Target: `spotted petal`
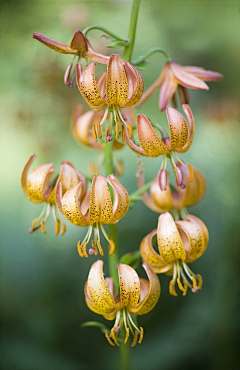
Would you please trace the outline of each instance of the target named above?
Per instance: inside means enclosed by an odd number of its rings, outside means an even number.
[[[138,70],[130,63],[126,60],[124,64],[125,66],[125,70],[128,82],[129,92],[128,98],[126,104],[126,106],[133,106],[139,101],[143,94],[144,88],[144,82],[142,76]]]
[[[134,269],[128,265],[124,264],[119,264],[118,269],[119,278],[120,290],[120,304],[121,308],[129,306],[132,307],[136,306],[139,300],[140,294],[140,284],[138,275]]]
[[[143,266],[146,271],[147,275],[148,275],[149,281],[145,279],[140,278],[140,290],[141,288],[140,302],[134,307],[131,306],[128,310],[131,314],[141,315],[145,314],[149,312],[154,308],[157,303],[160,296],[161,289],[159,280],[157,276],[149,267],[145,262]]]
[[[187,219],[191,222],[197,225],[201,230],[203,234],[205,243],[205,248],[203,252],[206,250],[209,240],[209,235],[208,230],[206,226],[202,220],[195,216],[189,214],[188,216],[187,214]]]
[[[87,291],[87,295],[91,300],[95,309],[101,314],[106,313],[112,313],[116,308],[116,304],[103,276],[103,261],[98,259],[92,266],[89,272],[86,289]]]
[[[112,187],[114,193],[113,210],[113,216],[111,220],[111,224],[116,222],[120,220],[126,213],[129,207],[129,196],[127,191],[122,185],[116,178],[114,175],[108,175],[107,180]]]
[[[187,151],[190,147],[193,140],[195,128],[194,118],[191,110],[188,104],[183,104],[182,107],[187,117],[189,126],[187,141],[183,147],[175,148],[175,151],[181,153],[183,153]]]
[[[160,209],[161,209],[161,213],[169,210],[174,207],[173,202],[171,191],[168,183],[167,185],[167,189],[162,191],[159,186],[158,179],[159,178],[155,177],[151,185],[150,190],[150,194],[153,201],[156,206]]]
[[[148,156],[152,157],[156,157],[162,154],[169,154],[169,152],[167,148],[162,141],[158,136],[154,130],[151,124],[147,118],[144,114],[139,114],[137,117],[137,127],[139,139],[141,145],[144,151],[145,152],[146,152]]]
[[[86,39],[84,35],[80,30],[76,30],[70,44],[70,48],[74,50],[81,51],[82,53],[88,51],[88,44]]]
[[[90,200],[89,215],[89,220],[91,225],[97,222],[104,224],[109,224],[113,216],[113,207],[110,192],[108,188],[107,181],[103,176],[99,175],[95,175],[92,181]]]
[[[186,258],[186,253],[184,247],[184,245],[176,225],[170,213],[166,212],[160,216],[158,220],[157,237],[159,252],[161,256],[162,256],[166,263],[170,263],[180,259],[184,261]]]
[[[128,82],[124,67],[123,61],[118,54],[114,54],[110,57],[107,71],[106,84],[106,94],[107,102],[109,106],[113,104],[121,108],[125,106],[128,98],[129,93]]]
[[[175,109],[169,106],[168,106],[166,110],[169,125],[170,129],[171,150],[175,149],[176,148],[182,148],[186,144],[188,136],[188,127],[186,122],[182,114],[180,113]]]
[[[192,262],[194,261],[202,255],[205,249],[205,243],[203,234],[200,228],[195,224],[191,222],[187,221],[176,221],[176,223],[179,232],[183,241],[185,250],[187,255],[186,261],[188,262]]]

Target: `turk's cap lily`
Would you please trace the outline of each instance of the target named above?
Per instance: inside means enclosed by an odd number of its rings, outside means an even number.
[[[203,81],[215,81],[219,80],[223,77],[221,73],[216,72],[199,67],[191,66],[182,66],[175,61],[170,61],[165,64],[161,73],[158,79],[147,89],[142,98],[138,104],[139,108],[160,86],[159,103],[159,108],[161,111],[165,110],[172,98],[175,103],[175,92],[178,90],[180,100],[182,104],[189,103],[187,88],[205,90],[209,90],[208,85]]]
[[[100,63],[107,64],[109,59],[109,57],[100,54],[95,51],[91,46],[88,40],[84,35],[82,31],[76,30],[71,41],[69,45],[64,44],[57,41],[51,38],[40,33],[33,33],[33,38],[39,41],[48,47],[60,53],[78,55],[82,54],[83,57]]]
[[[188,286],[195,292],[202,287],[202,279],[200,275],[195,275],[189,268],[187,264],[194,261],[200,257],[204,252],[206,250],[209,238],[206,225],[198,218],[192,215],[188,215],[186,220],[174,221],[170,213],[166,212],[159,217],[157,229],[148,234],[142,241],[140,247],[140,252],[143,260],[149,264],[150,268],[157,273],[168,273],[173,275],[169,288],[170,294],[177,295],[174,287],[176,280],[180,290],[182,290],[184,295],[186,294]],[[157,243],[158,253],[154,248],[155,243]],[[183,284],[180,282],[182,278]]]
[[[111,54],[107,67],[107,72],[103,72],[97,80],[95,78],[95,63],[93,62],[82,71],[81,65],[77,65],[77,71],[76,75],[78,88],[83,97],[89,105],[91,109],[98,111],[102,110],[107,107],[111,107],[113,105],[119,108],[135,105],[139,100],[143,94],[144,86],[143,78],[138,70],[128,61],[123,62],[118,54]]]
[[[136,153],[143,156],[157,157],[160,155],[169,155],[171,151],[182,153],[186,152],[189,148],[193,140],[195,124],[194,123],[194,118],[189,106],[185,103],[182,107],[187,117],[189,125],[189,128],[183,115],[175,109],[169,106],[167,108],[167,116],[170,132],[170,136],[160,138],[150,122],[144,114],[139,114],[137,117],[137,126],[138,136],[141,147],[137,146],[129,137],[126,130],[126,141],[130,148]]]
[[[182,175],[182,182],[184,185],[183,189],[180,186],[173,190],[169,185],[168,180],[165,188],[161,187],[159,176],[155,177],[151,185],[150,190],[150,197],[147,192],[143,196],[143,201],[149,208],[158,213],[162,213],[168,211],[173,208],[180,209],[184,207],[191,206],[195,204],[202,199],[206,189],[206,182],[204,177],[202,173],[198,170],[187,164],[182,164],[178,162],[176,165],[180,170]]]
[[[135,270],[128,265],[123,264],[119,264],[118,268],[119,284],[119,295],[115,294],[112,277],[104,279],[103,268],[103,261],[98,259],[92,266],[89,273],[88,279],[85,285],[85,293],[86,303],[90,310],[98,314],[103,315],[106,319],[111,320],[116,319],[110,335],[106,331],[105,335],[111,345],[119,345],[117,338],[117,334],[124,326],[126,333],[124,343],[126,343],[131,332],[134,338],[132,344],[133,347],[137,342],[141,343],[143,336],[143,329],[138,327],[132,320],[131,315],[142,315],[147,313],[153,309],[157,303],[160,295],[160,283],[155,273],[144,262],[143,266],[148,276],[149,281],[139,277]]]

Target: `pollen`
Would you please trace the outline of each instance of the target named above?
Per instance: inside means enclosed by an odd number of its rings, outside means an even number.
[[[80,241],[78,241],[77,246],[78,252],[80,256],[80,257],[84,257],[82,246]]]
[[[110,237],[109,241],[110,245],[109,243],[109,255],[112,255],[113,254],[115,249],[115,245],[112,239]]]
[[[115,126],[116,132],[116,137],[118,140],[119,136],[119,123],[120,122],[116,121],[116,128]]]
[[[193,167],[189,164],[188,163],[189,177],[190,182],[192,182],[194,179],[194,171]]]
[[[46,233],[45,223],[43,219],[40,224],[41,225],[41,229],[43,233]]]
[[[131,124],[129,122],[127,125],[128,128],[129,138],[132,139],[132,133],[133,133]]]
[[[97,131],[99,139],[103,138],[102,137],[102,134],[100,122],[98,122],[97,125]]]
[[[140,328],[140,336],[138,342],[140,345],[143,339],[144,333],[144,331],[142,327],[140,327]]]
[[[92,128],[92,136],[94,141],[97,142],[97,137],[95,125],[93,125]]]
[[[109,335],[107,331],[105,331],[105,336],[111,346],[115,346],[111,339],[110,339]]]
[[[132,347],[133,347],[137,344],[138,338],[138,331],[135,331],[133,340],[131,346]]]
[[[117,340],[116,334],[114,330],[114,326],[111,330],[111,335],[114,342],[117,346],[120,346],[119,342]]]
[[[124,343],[125,345],[127,343],[130,333],[130,332],[129,328],[126,328],[126,333]]]
[[[121,134],[121,141],[123,142],[125,139],[125,130],[123,126]]]
[[[101,256],[104,256],[104,253],[101,245],[99,240],[97,240],[97,245],[99,252]]]
[[[62,229],[61,230],[60,234],[61,236],[65,234],[66,230],[66,226],[65,223],[61,222]]]
[[[55,235],[57,236],[59,232],[60,224],[60,222],[56,220],[55,223]]]

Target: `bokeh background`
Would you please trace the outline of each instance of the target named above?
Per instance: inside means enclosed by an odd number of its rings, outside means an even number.
[[[55,238],[51,219],[47,224],[47,236],[39,232],[31,236],[28,232],[32,220],[40,213],[41,206],[34,205],[25,198],[20,185],[21,171],[32,152],[37,154],[36,165],[53,161],[57,169],[62,160],[69,160],[80,170],[87,173],[89,160],[96,160],[96,152],[84,148],[74,140],[70,127],[70,116],[77,103],[83,102],[78,91],[64,86],[62,81],[65,68],[71,61],[71,56],[58,54],[32,39],[32,32],[40,32],[65,43],[69,42],[75,30],[91,24],[99,24],[126,38],[131,7],[131,1],[11,0],[1,0],[1,105],[0,109],[1,125],[1,205],[0,209],[1,219],[1,369],[44,370],[117,369],[119,364],[118,349],[110,347],[98,328],[80,328],[81,323],[90,320],[105,321],[87,309],[84,299],[83,287],[93,259],[79,259],[76,249],[76,242],[86,231],[67,223],[67,234]],[[240,126],[239,113],[240,9],[238,0],[219,1],[215,0],[177,1],[172,0],[152,1],[143,0],[140,10],[136,42],[133,56],[137,57],[153,46],[166,47],[178,62],[184,65],[196,65],[224,73],[224,79],[218,83],[210,83],[210,92],[190,91],[191,106],[196,120],[196,134],[192,147],[183,157],[205,174],[208,186],[205,198],[190,211],[204,220],[210,230],[210,241],[207,251],[191,268],[203,275],[204,287],[196,296],[188,292],[186,297],[171,297],[168,293],[169,277],[161,275],[162,294],[155,310],[138,320],[145,329],[145,340],[131,351],[131,370],[214,369],[237,369],[239,364],[239,265],[240,257],[239,190]],[[142,238],[156,226],[158,216],[138,202],[118,225],[120,246],[123,253],[137,249]],[[130,193],[136,189],[136,156],[126,148],[116,155],[125,160],[125,171],[122,181]],[[159,54],[151,57],[149,66],[143,73],[147,87],[159,74],[165,59]],[[157,110],[157,92],[141,111],[167,128],[166,115]],[[121,49],[106,49],[108,40],[101,38],[102,32],[93,31],[88,35],[96,49],[103,52],[121,53]],[[155,175],[159,167],[159,159],[145,159],[147,182]],[[138,272],[144,276],[140,267]]]

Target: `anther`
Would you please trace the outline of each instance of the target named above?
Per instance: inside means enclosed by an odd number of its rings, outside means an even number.
[[[59,232],[59,230],[60,222],[56,220],[55,223],[55,235],[57,236]]]
[[[140,336],[138,342],[140,345],[143,339],[144,333],[144,331],[142,327],[140,327],[140,328]]]
[[[195,277],[193,276],[192,275],[191,280],[192,278],[193,288],[197,287],[197,282]]]
[[[110,345],[115,346],[111,339],[110,339],[109,335],[107,331],[105,331],[105,336],[108,341]]]
[[[37,217],[36,220],[35,218],[32,222],[33,230],[35,228],[38,221]]]
[[[126,328],[126,333],[124,343],[125,345],[127,343],[130,333],[130,332],[129,328]]]
[[[180,280],[180,278],[177,278],[177,283],[180,290],[184,293],[185,293],[185,290]]]
[[[104,253],[101,245],[99,240],[97,240],[97,245],[99,252],[101,256],[104,256]]]
[[[43,233],[46,233],[45,223],[43,219],[40,224],[41,225],[41,229]]]
[[[194,179],[194,171],[193,167],[189,164],[188,163],[189,177],[190,182],[192,182]]]
[[[130,123],[127,124],[128,130],[129,138],[132,139],[132,134],[133,130],[132,132],[132,127]]]
[[[184,280],[184,287],[185,291],[184,291],[183,295],[184,297],[187,293],[188,288],[188,284],[186,280]]]
[[[125,139],[125,129],[126,128],[122,127],[121,136],[121,141],[123,142]]]
[[[80,257],[84,257],[82,246],[80,241],[78,241],[77,246],[78,252],[80,256]]]
[[[120,346],[120,344],[118,343],[114,329],[114,326],[111,330],[111,335],[114,342],[117,346]]]
[[[84,257],[88,258],[89,257],[86,249],[87,245],[87,242],[84,242],[82,248],[83,253]]]
[[[139,332],[135,331],[133,340],[131,346],[132,347],[134,347],[137,343],[138,337],[138,333]]]
[[[202,289],[201,288],[203,284],[202,276],[199,274],[197,274],[197,277],[199,281],[197,287],[198,289]]]
[[[99,139],[103,138],[102,137],[102,133],[100,123],[99,121],[97,124],[97,131]]]
[[[112,255],[113,254],[115,249],[115,245],[112,239],[110,237],[109,242],[109,255]]]
[[[117,140],[119,137],[119,123],[120,122],[116,121],[116,127],[115,125],[116,135]]]
[[[61,236],[65,234],[66,230],[66,226],[65,223],[61,222],[61,228],[62,226],[60,234]]]
[[[177,295],[175,288],[175,281],[173,280],[171,280],[169,284],[169,293],[174,296],[178,296]]]
[[[97,138],[95,125],[93,125],[92,128],[92,136],[94,141],[97,142]]]

